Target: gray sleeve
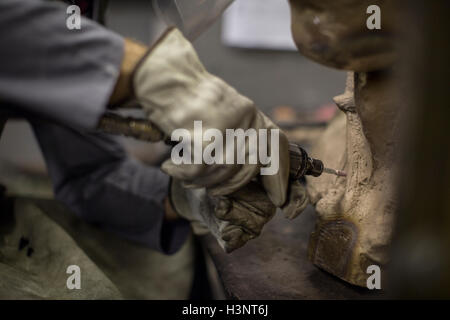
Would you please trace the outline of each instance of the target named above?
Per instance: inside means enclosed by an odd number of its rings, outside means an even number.
[[[83,219],[130,240],[169,254],[178,250],[184,242],[190,230],[189,224],[183,220],[170,223],[164,221],[164,199],[168,195],[169,185],[169,177],[162,172],[159,168],[146,166],[127,156],[121,145],[107,135],[94,133],[82,133],[51,123],[40,121],[32,121],[33,128],[44,155],[49,173],[52,179],[56,198],[62,202]]]
[[[0,100],[27,114],[32,114],[52,120],[68,126],[84,128],[93,128],[97,123],[106,106],[116,81],[123,53],[123,38],[88,19],[81,18],[81,30],[70,30],[66,27],[67,5],[53,2],[37,0],[0,0]]]

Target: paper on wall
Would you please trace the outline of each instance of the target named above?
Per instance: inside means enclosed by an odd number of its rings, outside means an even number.
[[[290,12],[289,5],[287,0],[238,0],[226,10],[223,18],[222,33],[222,40],[225,45],[236,47],[281,50],[296,50],[296,47],[292,39],[290,27]]]

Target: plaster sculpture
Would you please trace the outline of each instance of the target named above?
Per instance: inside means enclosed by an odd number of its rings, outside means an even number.
[[[366,287],[368,265],[378,265],[382,271],[388,262],[388,251],[394,226],[396,202],[393,188],[395,151],[397,144],[397,116],[400,108],[391,92],[393,78],[390,68],[396,58],[392,40],[394,1],[360,1],[353,0],[327,1],[291,0],[292,28],[294,39],[301,53],[322,64],[340,69],[349,70],[345,92],[333,100],[345,115],[336,118],[315,144],[310,156],[322,159],[326,166],[347,171],[347,178],[324,175],[318,178],[308,178],[308,193],[318,215],[315,229],[311,236],[309,246],[309,258],[317,266],[352,284]],[[380,6],[384,17],[382,30],[368,30],[366,26],[366,8],[373,4]]]

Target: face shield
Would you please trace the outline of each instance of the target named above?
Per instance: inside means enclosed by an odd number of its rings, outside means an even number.
[[[225,10],[234,0],[153,0],[153,7],[156,14],[159,18],[165,22],[167,26],[174,26],[181,30],[185,37],[192,41],[194,40],[218,19]]]

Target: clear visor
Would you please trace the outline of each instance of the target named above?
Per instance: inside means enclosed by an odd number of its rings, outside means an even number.
[[[158,17],[162,19],[168,26],[175,26],[182,31],[185,36],[191,41],[195,39],[220,17],[223,12],[234,0],[153,0],[154,9]]]

